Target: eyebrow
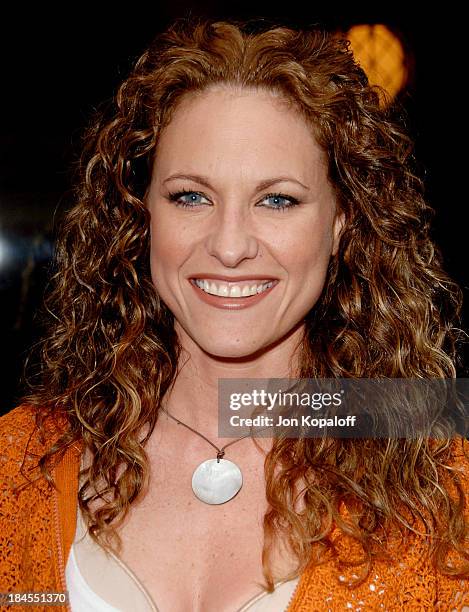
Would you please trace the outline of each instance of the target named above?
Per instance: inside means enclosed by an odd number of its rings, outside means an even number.
[[[310,188],[293,177],[283,176],[261,180],[256,187],[256,191],[260,191],[280,182],[288,181],[297,183],[306,190],[310,190]],[[199,175],[187,174],[181,174],[177,173],[170,176],[163,181],[163,185],[173,179],[184,179],[193,181],[203,185],[208,188],[212,188],[207,177]]]

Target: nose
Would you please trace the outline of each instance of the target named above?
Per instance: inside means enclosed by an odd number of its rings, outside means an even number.
[[[235,267],[241,263],[244,259],[252,259],[256,257],[258,253],[259,245],[257,238],[255,237],[252,225],[249,219],[249,212],[233,203],[233,206],[220,207],[212,220],[212,224],[209,231],[206,242],[206,247],[208,252],[211,256],[216,257],[225,267]]]

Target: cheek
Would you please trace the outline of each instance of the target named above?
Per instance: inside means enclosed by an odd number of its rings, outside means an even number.
[[[283,258],[289,270],[296,275],[300,276],[302,272],[307,278],[312,273],[320,271],[327,267],[332,250],[332,242],[330,228],[324,226],[324,224],[304,223],[291,238],[293,240],[285,240],[282,245]]]
[[[193,250],[193,243],[194,239],[193,232],[183,224],[175,222],[169,215],[159,214],[152,214],[152,218],[150,228],[150,264],[152,279],[155,286],[163,292],[165,286],[172,286],[177,282],[178,272],[190,255]]]
[[[186,221],[182,215],[177,214],[173,208],[169,204],[162,202],[156,202],[151,212],[151,219],[150,228],[152,244],[152,250],[165,254],[173,255],[183,250],[187,250],[194,238],[194,225]]]
[[[306,302],[309,306],[317,300],[323,290],[332,249],[332,242],[330,234],[323,226],[311,229],[311,226],[300,231],[301,239],[296,242],[295,248],[286,249],[284,253],[285,268],[288,270],[289,284],[291,288],[291,301],[298,299]],[[303,245],[299,249],[298,245]]]
[[[170,211],[167,209],[166,205],[161,202],[156,202],[151,212],[151,222],[150,226],[151,234],[151,246],[152,254],[157,254],[161,257],[170,258],[180,250],[181,243],[183,243],[182,237],[184,234],[184,228],[180,226],[174,218],[174,215],[169,214]]]
[[[171,239],[171,235],[162,219],[152,218],[151,226],[150,241],[151,246],[150,253],[150,263],[152,279],[154,284],[157,288],[164,284],[165,278],[170,270],[175,261],[176,256],[179,251],[178,245],[175,239]]]

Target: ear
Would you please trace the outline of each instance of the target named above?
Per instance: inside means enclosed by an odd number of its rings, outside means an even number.
[[[341,212],[336,214],[334,221],[333,228],[333,242],[331,256],[335,256],[337,253],[340,241],[341,234],[345,223],[345,213]]]

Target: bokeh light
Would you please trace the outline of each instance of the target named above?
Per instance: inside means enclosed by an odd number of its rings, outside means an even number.
[[[0,235],[0,270],[5,266],[8,258],[8,248],[5,240]]]
[[[382,24],[362,24],[351,27],[344,35],[350,42],[356,60],[367,74],[370,84],[382,86],[392,99],[401,91],[406,84],[408,77],[408,71],[405,51],[400,39],[386,26]]]

